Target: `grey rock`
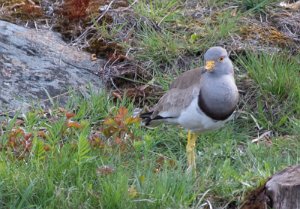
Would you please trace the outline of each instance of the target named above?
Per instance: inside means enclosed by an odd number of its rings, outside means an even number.
[[[25,112],[31,107],[36,104],[43,106],[49,105],[49,98],[57,98],[60,103],[65,103],[67,99],[67,92],[71,89],[85,93],[88,87],[96,90],[102,89],[103,85],[97,73],[100,67],[104,65],[105,60],[101,60],[91,61],[91,56],[89,53],[77,50],[76,48],[65,43],[57,33],[50,31],[30,29],[0,20],[0,113],[21,111]]]

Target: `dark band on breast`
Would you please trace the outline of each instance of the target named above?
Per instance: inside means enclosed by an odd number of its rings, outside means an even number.
[[[209,117],[215,120],[220,121],[226,120],[234,111],[235,110],[235,106],[230,109],[228,109],[230,110],[225,112],[214,110],[213,110],[206,104],[205,100],[202,95],[200,90],[198,98],[198,105],[201,110]]]

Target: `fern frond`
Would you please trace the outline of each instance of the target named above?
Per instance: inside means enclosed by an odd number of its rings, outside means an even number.
[[[43,142],[36,137],[34,137],[32,144],[33,144],[32,151],[33,156],[36,161],[37,159],[37,162],[43,161],[45,159],[46,155],[46,151],[45,151]]]
[[[88,137],[88,128],[86,128],[80,133],[78,141],[77,158],[77,163],[79,166],[85,162],[91,157],[88,155],[91,150],[90,144],[89,143],[87,139]]]

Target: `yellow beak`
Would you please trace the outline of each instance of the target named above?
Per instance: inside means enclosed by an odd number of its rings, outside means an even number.
[[[211,60],[210,61],[206,61],[205,68],[207,71],[211,72],[213,70],[215,66],[215,62]]]

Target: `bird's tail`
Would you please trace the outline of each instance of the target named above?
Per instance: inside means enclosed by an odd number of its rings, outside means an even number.
[[[159,115],[153,118],[151,117],[153,113],[153,110],[152,112],[148,112],[142,113],[138,116],[142,119],[142,123],[143,125],[152,127],[160,124],[164,118],[160,116]]]
[[[150,112],[141,113],[139,116],[142,120],[142,124],[146,126],[149,126],[151,122],[152,121],[151,116],[153,112],[154,111]]]

